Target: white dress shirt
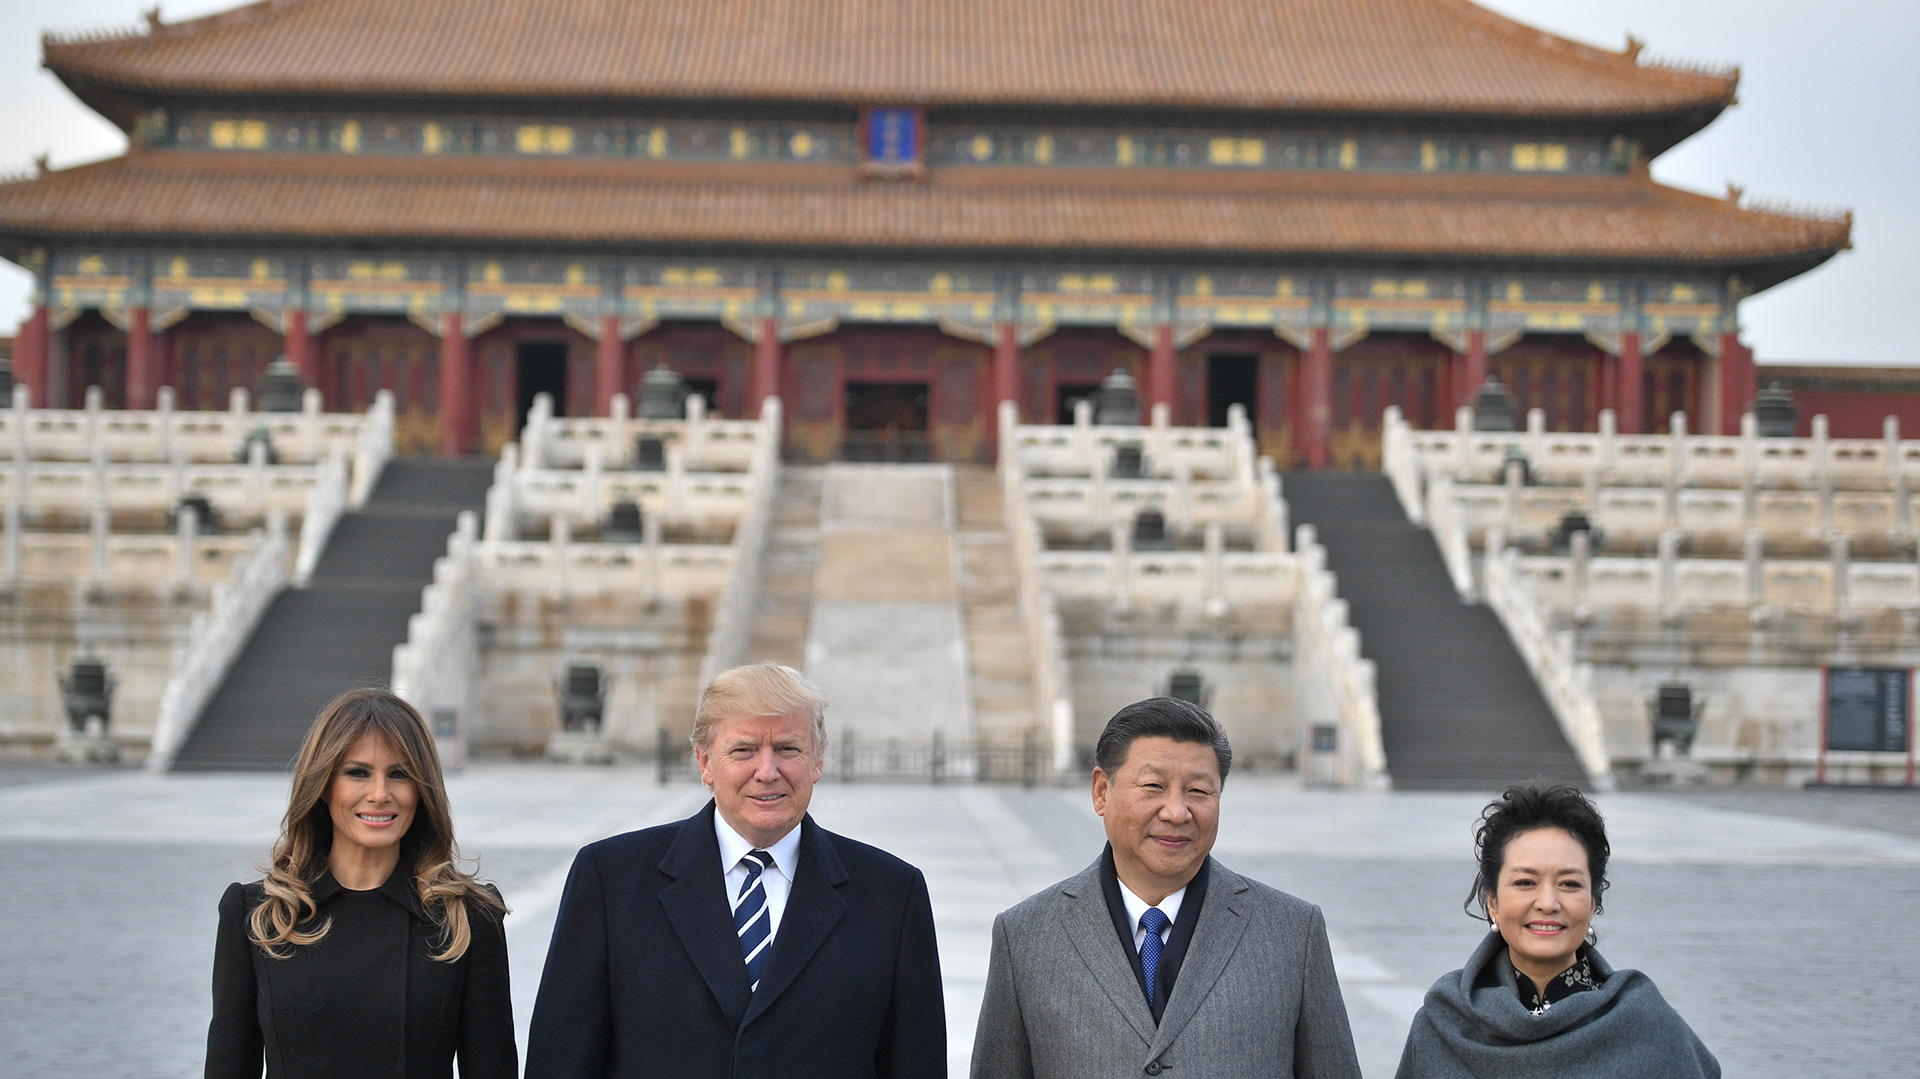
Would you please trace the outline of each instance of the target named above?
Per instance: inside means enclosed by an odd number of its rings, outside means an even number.
[[[1150,904],[1136,895],[1125,885],[1124,881],[1119,881],[1123,904],[1127,912],[1133,932],[1133,940],[1137,954],[1144,941],[1146,931],[1141,925],[1141,917],[1148,908],[1156,905],[1167,918],[1167,926],[1160,936],[1163,945],[1169,940],[1173,924],[1176,919],[1187,889],[1186,885],[1170,894],[1157,904]]]
[[[766,894],[770,925],[770,938],[777,937],[784,910],[797,870],[800,845],[801,827],[797,825],[783,837],[765,849],[772,857],[774,863],[761,874],[761,882]],[[738,905],[741,890],[748,878],[748,871],[742,863],[754,845],[736,833],[716,809],[714,816],[724,882],[730,909]]]

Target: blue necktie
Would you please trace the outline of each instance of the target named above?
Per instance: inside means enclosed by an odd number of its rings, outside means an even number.
[[[748,874],[734,908],[734,927],[740,939],[747,972],[752,988],[756,989],[766,962],[771,940],[771,918],[767,895],[762,882],[763,872],[774,863],[772,857],[766,850],[754,849],[741,860]]]
[[[1165,913],[1156,907],[1149,907],[1140,917],[1140,926],[1146,930],[1140,949],[1140,955],[1150,1009],[1157,996],[1157,978],[1163,943],[1160,935],[1170,923]]]

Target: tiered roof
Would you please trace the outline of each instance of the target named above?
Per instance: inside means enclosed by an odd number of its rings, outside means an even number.
[[[1115,176],[1111,170],[938,169],[921,184],[862,182],[848,166],[328,157],[147,152],[0,188],[0,230],[98,238],[145,236],[330,242],[363,240],[508,243],[594,248],[671,245],[917,250],[1206,252],[1240,256],[1349,255],[1704,263],[1755,267],[1746,277],[1760,287],[1817,263],[1848,243],[1847,221],[1745,210],[1728,201],[1668,189],[1645,178],[1153,172]]]
[[[1732,101],[1737,75],[1643,65],[1637,45],[1615,54],[1533,29],[1461,0],[405,0],[263,0],[236,10],[128,36],[46,41],[45,63],[77,89],[207,94],[331,94],[694,99],[947,105],[1081,105],[1344,112],[1566,117],[1715,114]]]
[[[1440,118],[1479,126],[1570,124],[1638,137],[1650,153],[1699,128],[1733,100],[1736,74],[1662,67],[1537,31],[1461,0],[266,0],[228,12],[130,35],[47,40],[44,62],[93,106],[133,130],[142,108],[169,104],[379,108],[560,112],[576,107],[639,113],[676,101],[817,107],[919,104],[934,110],[1014,110],[1055,122],[1085,107],[1338,125],[1345,119]],[[127,157],[0,186],[0,253],[17,256],[32,244],[84,237],[88,242],[501,243],[630,250],[637,246],[946,252],[1506,259],[1727,266],[1758,288],[1804,271],[1848,244],[1848,221],[1757,212],[1653,184],[1641,163],[1624,175],[1412,174],[1187,168],[932,167],[921,182],[868,181],[849,165],[325,153],[234,153],[136,147]]]

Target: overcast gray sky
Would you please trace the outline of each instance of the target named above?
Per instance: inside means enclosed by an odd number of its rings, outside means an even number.
[[[1704,132],[1656,161],[1655,176],[1670,184],[1718,194],[1730,180],[1757,198],[1853,209],[1855,246],[1823,267],[1743,304],[1748,339],[1762,362],[1920,363],[1910,319],[1920,281],[1920,196],[1920,4],[1902,0],[1565,0],[1484,0],[1486,6],[1545,29],[1618,50],[1629,32],[1647,42],[1647,55],[1741,65],[1740,102]],[[0,172],[29,169],[31,156],[47,150],[56,168],[114,155],[125,147],[119,131],[80,104],[38,64],[40,32],[138,24],[140,0],[65,0],[57,5],[0,0]],[[28,282],[20,268],[0,261],[0,332],[8,332],[25,313]],[[168,21],[237,5],[231,0],[172,0],[163,6]]]

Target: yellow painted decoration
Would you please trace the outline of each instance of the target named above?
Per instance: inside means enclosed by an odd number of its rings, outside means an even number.
[[[407,277],[406,267],[403,262],[395,261],[380,263],[364,260],[348,263],[348,279],[359,281],[404,281]]]
[[[506,310],[519,313],[548,313],[561,309],[562,301],[558,295],[549,293],[512,293],[504,298],[503,305]]]
[[[423,126],[422,135],[423,151],[428,154],[436,154],[440,152],[442,147],[442,130],[438,124],[429,122]]]
[[[1339,162],[1342,170],[1354,170],[1357,166],[1357,143],[1353,140],[1346,140],[1341,144]]]
[[[1281,277],[1278,282],[1276,293],[1277,297],[1283,299],[1292,299],[1295,295],[1293,278],[1288,277]]]
[[[1208,151],[1208,159],[1210,164],[1217,165],[1232,165],[1235,160],[1235,140],[1230,138],[1218,137],[1209,140]]]
[[[796,133],[789,139],[789,148],[792,155],[797,158],[803,159],[811,157],[814,149],[814,140],[808,132],[802,131]]]
[[[1389,279],[1375,279],[1371,286],[1371,295],[1378,298],[1388,298],[1397,296],[1398,292],[1397,283]]]
[[[652,129],[648,137],[647,150],[649,157],[659,159],[666,156],[667,148],[667,132],[665,128],[658,126]]]
[[[1599,282],[1590,282],[1587,292],[1587,303],[1595,305],[1603,304],[1605,300],[1605,291],[1603,285]]]
[[[950,275],[944,271],[934,274],[929,285],[930,291],[936,294],[945,294],[952,291],[952,280]]]
[[[190,273],[190,267],[187,259],[183,257],[176,257],[170,263],[168,276],[177,279],[183,279],[188,277]]]
[[[730,155],[733,160],[745,159],[750,153],[750,139],[746,129],[736,127],[730,131]]]
[[[1213,283],[1209,275],[1199,275],[1194,280],[1194,295],[1198,297],[1211,297],[1213,290]]]
[[[540,153],[544,144],[543,131],[539,125],[522,125],[516,129],[516,148],[520,153],[533,154]]]
[[[1256,138],[1237,139],[1235,150],[1236,164],[1254,166],[1264,164],[1266,156],[1266,148],[1264,140]]]
[[[76,265],[76,273],[83,275],[99,275],[104,273],[105,266],[103,257],[98,255],[88,255],[80,258]]]
[[[254,281],[268,281],[271,277],[271,266],[267,259],[258,258],[252,261],[250,269],[251,276]]]
[[[1116,154],[1118,165],[1129,166],[1134,163],[1135,154],[1133,141],[1130,136],[1123,135],[1118,137],[1116,144]]]
[[[340,140],[342,151],[350,153],[357,153],[360,148],[360,129],[357,121],[349,120],[342,125]]]
[[[849,278],[845,272],[835,271],[827,274],[827,288],[829,292],[838,295],[845,294],[849,289]]]
[[[990,311],[990,304],[983,302],[976,302],[973,307],[973,312],[974,318],[981,321],[985,321],[989,317]]]
[[[1037,138],[1035,145],[1035,160],[1041,164],[1050,164],[1053,158],[1053,137],[1049,134],[1043,134]]]
[[[1436,170],[1438,166],[1438,155],[1436,145],[1431,141],[1424,141],[1421,146],[1421,167],[1423,171],[1431,172]]]
[[[237,144],[237,126],[232,120],[218,120],[211,123],[209,130],[209,141],[212,146],[219,149],[231,149]]]
[[[1568,167],[1569,161],[1568,148],[1563,144],[1545,144],[1541,150],[1541,162],[1542,168],[1548,171],[1565,171]]]
[[[571,264],[565,269],[564,282],[568,287],[578,287],[585,284],[584,268],[578,264]]]
[[[992,139],[987,134],[976,134],[969,142],[969,151],[974,160],[984,162],[993,158],[994,146]]]
[[[1696,290],[1690,286],[1682,284],[1675,284],[1671,291],[1672,303],[1694,303],[1697,298]]]
[[[1523,286],[1519,282],[1515,281],[1509,283],[1506,289],[1506,297],[1509,302],[1514,303],[1522,303],[1525,299]]]
[[[240,122],[238,129],[238,144],[244,149],[259,149],[265,147],[267,140],[267,126],[264,121],[254,120]]]
[[[801,319],[805,313],[806,307],[805,301],[798,299],[790,299],[787,304],[788,318],[796,320]]]
[[[193,307],[210,308],[239,308],[247,305],[248,295],[246,289],[232,288],[198,288],[189,291],[189,302]]]
[[[483,267],[482,275],[484,283],[497,284],[503,282],[503,272],[500,262],[488,262]]]

